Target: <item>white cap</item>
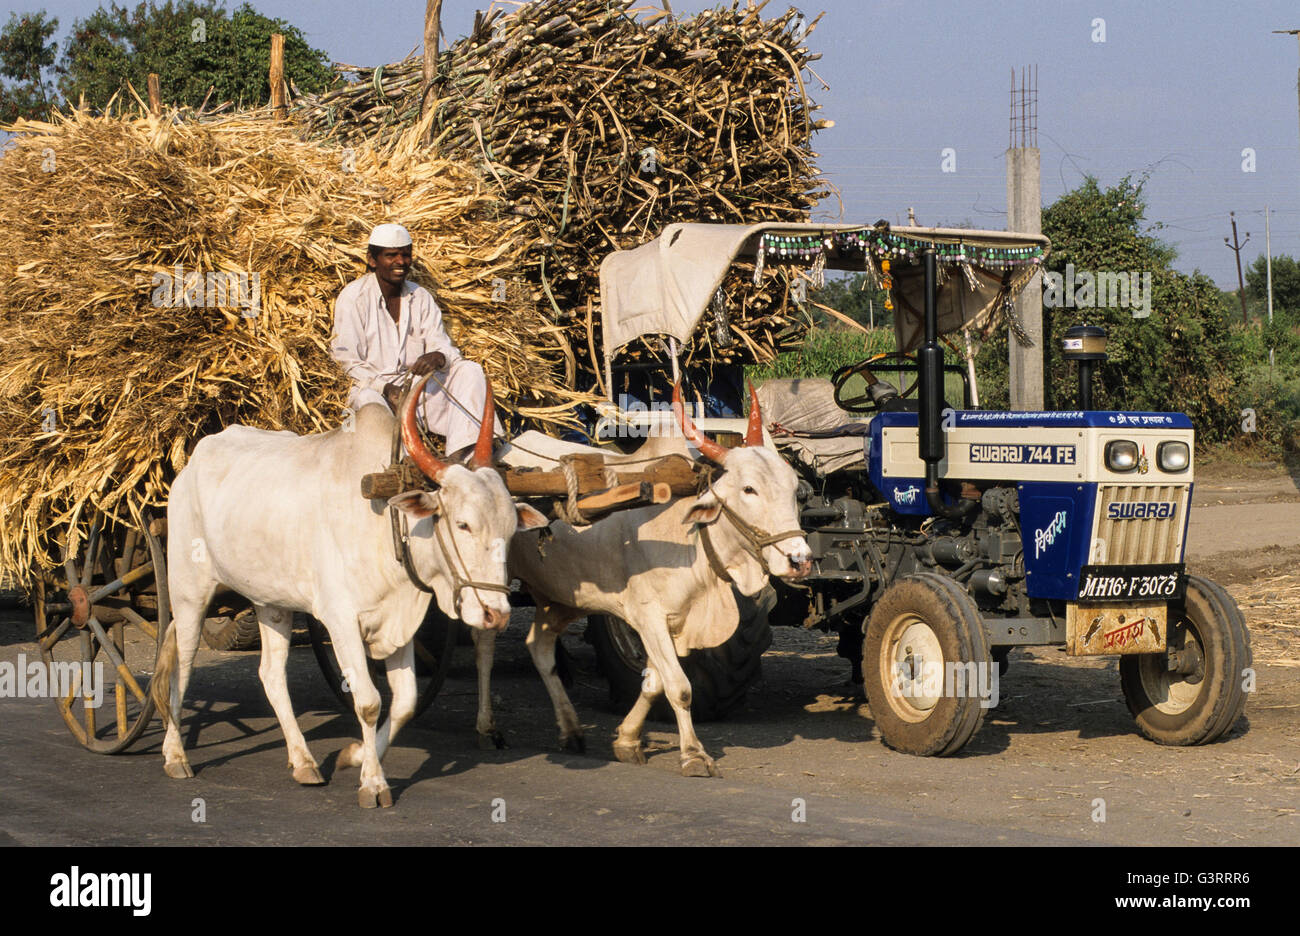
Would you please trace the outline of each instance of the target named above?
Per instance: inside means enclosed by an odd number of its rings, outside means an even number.
[[[408,230],[400,224],[390,223],[383,223],[375,227],[370,234],[368,242],[371,246],[386,248],[400,248],[412,245],[412,239]]]

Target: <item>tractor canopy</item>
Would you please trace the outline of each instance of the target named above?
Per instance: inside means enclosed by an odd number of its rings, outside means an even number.
[[[607,255],[600,268],[603,345],[606,362],[628,342],[646,335],[666,335],[683,344],[691,337],[733,262],[755,263],[759,277],[765,267],[794,264],[819,269],[865,271],[880,285],[892,280],[897,348],[911,351],[923,341],[924,278],[921,257],[923,249],[934,246],[939,261],[938,326],[942,335],[968,326],[985,332],[997,322],[1015,296],[1041,269],[1051,243],[1043,235],[951,228],[893,227],[882,221],[874,225],[765,222],[752,225],[681,223],[669,224],[656,239],[633,249]]]

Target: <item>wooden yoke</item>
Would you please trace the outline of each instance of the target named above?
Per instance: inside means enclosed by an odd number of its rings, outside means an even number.
[[[667,502],[674,497],[694,496],[702,489],[701,473],[706,468],[683,458],[670,456],[645,464],[640,471],[622,471],[617,464],[611,465],[617,482],[613,487],[607,485],[604,455],[575,455],[570,461],[577,481],[577,509],[588,519],[616,510]],[[563,470],[509,469],[497,467],[508,490],[514,496],[525,498],[568,498],[568,483]],[[362,476],[361,493],[366,499],[380,498],[387,499],[419,485],[419,474],[403,462],[382,472]]]

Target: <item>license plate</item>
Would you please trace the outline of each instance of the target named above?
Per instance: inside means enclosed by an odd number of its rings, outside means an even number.
[[[1182,564],[1159,565],[1089,565],[1082,567],[1076,601],[1088,604],[1111,603],[1143,603],[1180,600],[1185,596],[1186,578]]]
[[[1164,603],[1137,606],[1091,605],[1070,603],[1067,607],[1066,624],[1068,653],[1075,656],[1153,653],[1166,650],[1167,609]]]

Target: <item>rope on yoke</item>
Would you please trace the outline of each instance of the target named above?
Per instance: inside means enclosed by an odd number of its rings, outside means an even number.
[[[579,481],[574,463],[575,455],[566,455],[559,459],[559,466],[563,474],[567,491],[566,501],[556,503],[556,509],[562,519],[573,527],[589,526],[593,522],[582,514],[578,506],[579,488]],[[606,464],[604,468],[604,482],[607,488],[612,488],[618,484],[617,473],[612,465]]]

